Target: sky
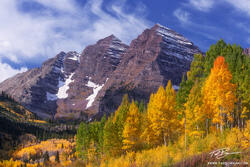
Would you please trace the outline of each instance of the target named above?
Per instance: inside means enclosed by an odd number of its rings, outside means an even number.
[[[228,43],[235,43],[243,48],[250,47],[250,0],[0,0],[0,82],[20,72],[28,71],[28,69],[41,66],[42,62],[54,56],[61,51],[76,51],[81,53],[86,46],[94,43],[98,40],[113,34],[123,41],[127,45],[147,28],[151,28],[154,24],[158,23],[172,29],[186,37],[196,45],[204,52],[208,50],[210,45],[221,39]]]

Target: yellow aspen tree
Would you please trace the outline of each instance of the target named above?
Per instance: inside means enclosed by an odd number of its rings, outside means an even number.
[[[166,100],[164,106],[162,121],[162,125],[161,126],[163,130],[163,136],[164,144],[167,145],[167,141],[168,142],[173,138],[177,131],[176,131],[179,124],[179,122],[177,119],[177,112],[175,106],[176,108],[176,93],[173,87],[172,86],[171,81],[169,80],[165,90],[166,94]]]
[[[132,103],[129,108],[129,112],[127,113],[127,117],[125,123],[123,133],[123,146],[122,148],[127,151],[137,151],[140,145],[140,115],[139,110],[137,106],[133,100]]]
[[[201,91],[201,87],[200,83],[196,81],[189,94],[187,102],[184,104],[185,108],[185,115],[186,121],[182,121],[187,124],[184,125],[185,133],[185,147],[187,144],[187,136],[200,136],[204,133],[206,118],[205,114],[202,109],[201,111],[202,100]]]
[[[164,105],[166,100],[166,94],[164,89],[161,85],[156,93],[151,95],[150,98],[148,105],[148,115],[147,115],[149,123],[147,130],[148,131],[147,135],[147,139],[150,144],[155,145],[159,145],[163,143],[163,135],[161,126],[161,122],[163,114]]]
[[[202,90],[203,97],[203,111],[204,109],[206,113],[207,111],[207,116],[211,118],[213,123],[217,125],[217,130],[220,126],[220,131],[222,132],[223,131],[223,127],[225,124],[225,122],[232,122],[233,120],[231,114],[234,108],[234,104],[236,100],[235,93],[236,89],[235,85],[231,83],[232,77],[232,75],[228,69],[228,66],[223,56],[220,56],[216,58],[215,62],[210,74],[206,80]]]
[[[148,133],[147,139],[151,145],[158,145],[163,144],[167,145],[167,142],[169,142],[171,137],[174,132],[177,125],[177,113],[175,110],[176,99],[176,95],[175,91],[172,86],[171,81],[169,81],[165,91],[162,85],[158,90],[156,94],[152,94],[150,97],[150,100],[148,104],[148,116],[147,114],[149,124],[147,129]]]

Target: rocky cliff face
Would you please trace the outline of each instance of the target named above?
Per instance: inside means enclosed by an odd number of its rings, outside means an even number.
[[[189,69],[194,54],[202,52],[191,42],[179,34],[168,28],[156,24],[153,28],[145,30],[137,39],[133,40],[128,50],[124,55],[124,58],[104,87],[99,94],[93,106],[94,110],[100,114],[114,111],[119,105],[124,94],[128,93],[129,97],[135,99],[148,101],[149,99],[150,93],[154,92],[158,89],[160,85],[166,85],[170,79],[175,89],[177,89],[182,77]]]
[[[67,84],[67,80],[69,80],[71,76],[70,74],[76,69],[79,64],[78,57],[80,56],[75,52],[71,52],[67,53],[61,52],[54,58],[52,58],[43,63],[41,68],[32,69],[24,73],[19,74],[5,81],[0,84],[0,90],[5,92],[10,95],[16,100],[21,103],[26,107],[39,116],[44,118],[53,116],[56,112],[57,106],[56,102],[58,98],[63,97],[67,88],[66,86],[62,86]]]
[[[41,117],[53,116],[58,119],[80,119],[87,120],[93,118],[93,116],[99,117],[104,113],[109,113],[115,110],[119,105],[124,94],[128,93],[130,98],[141,100],[142,99],[148,101],[150,93],[155,92],[160,85],[166,85],[169,79],[177,90],[182,77],[189,69],[194,54],[200,53],[200,50],[187,39],[174,31],[160,25],[156,25],[150,29],[147,29],[136,39],[131,42],[130,46],[125,45],[117,38],[113,35],[100,40],[95,44],[85,48],[81,55],[75,52],[66,53],[62,52],[54,58],[50,59],[44,63],[41,68],[33,69],[7,80],[0,84],[0,90],[5,91]]]
[[[246,48],[243,53],[247,55],[250,55],[250,48]]]
[[[73,77],[74,82],[70,85],[68,98],[63,99],[59,99],[57,103],[58,105],[57,111],[56,118],[77,118],[84,117],[81,119],[87,119],[89,114],[90,115],[97,112],[92,110],[91,109],[92,105],[95,100],[98,93],[113,74],[113,72],[119,64],[121,60],[123,53],[127,50],[128,46],[124,44],[117,38],[113,35],[110,36],[98,41],[95,45],[92,45],[85,48],[80,57],[80,64],[75,73]]]

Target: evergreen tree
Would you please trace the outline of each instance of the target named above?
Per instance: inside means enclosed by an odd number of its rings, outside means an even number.
[[[142,113],[145,111],[145,105],[144,100],[141,100],[138,108],[139,108],[139,112]]]
[[[103,153],[103,149],[104,135],[104,128],[106,120],[106,116],[105,113],[101,120],[99,124],[98,137],[98,145],[97,149],[99,152]]]
[[[129,99],[127,94],[123,96],[122,102],[121,104],[115,113],[113,121],[116,126],[118,131],[118,136],[121,144],[123,139],[123,134],[124,124],[126,120],[127,114],[129,110]]]
[[[113,122],[113,114],[111,114],[111,115],[106,122],[104,127],[103,146],[104,153],[109,156],[117,156],[121,154],[122,152],[122,147],[119,140],[118,133],[116,132],[118,132],[117,128]]]
[[[204,77],[206,78],[210,73],[210,71],[213,66],[215,59],[220,55],[224,56],[225,55],[225,51],[223,50],[225,50],[227,46],[225,42],[223,40],[219,40],[215,45],[211,45],[208,52],[206,52],[204,67]]]
[[[88,146],[89,148],[90,139],[89,128],[87,124],[82,122],[79,127],[77,132],[76,139],[76,150],[78,154],[79,157],[83,159],[83,158],[87,158],[85,156],[87,152]]]
[[[129,99],[127,93],[123,98],[121,104],[117,110],[116,109],[115,114],[112,120],[112,124],[110,121],[108,124],[108,126],[105,125],[106,128],[104,132],[108,133],[108,136],[113,136],[114,139],[113,140],[114,142],[112,143],[113,147],[113,150],[109,150],[110,153],[114,155],[119,155],[124,152],[122,148],[123,144],[123,134],[124,126],[127,116],[127,114],[129,110]],[[107,141],[107,137],[106,140],[106,144],[111,141]],[[105,139],[104,137],[104,141],[105,143]]]
[[[200,54],[196,54],[195,56],[194,54],[194,58],[191,64],[190,71],[187,72],[187,79],[186,81],[184,75],[180,84],[180,87],[177,93],[176,98],[177,107],[176,108],[178,112],[178,119],[181,120],[182,118],[184,126],[184,130],[186,130],[186,113],[185,111],[186,109],[184,104],[187,102],[190,92],[195,82],[197,82],[200,84],[202,84],[204,72],[204,56]],[[187,139],[185,138],[185,144]],[[184,136],[186,137],[186,135]]]

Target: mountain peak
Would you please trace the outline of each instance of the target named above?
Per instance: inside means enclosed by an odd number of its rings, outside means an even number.
[[[121,44],[122,41],[114,35],[112,34],[104,38],[97,41],[97,44],[101,44],[99,45],[104,44],[109,44],[113,42],[114,41],[120,42]]]
[[[189,70],[191,62],[193,58],[193,54],[200,53],[199,49],[191,42],[183,36],[172,30],[159,24],[155,24],[151,29],[146,29],[144,32],[131,42],[130,47],[125,44],[113,34],[101,39],[94,44],[86,47],[81,54],[74,52],[62,52],[45,62],[41,68],[33,69],[28,71],[24,74],[16,76],[9,80],[0,84],[0,91],[2,90],[13,96],[26,107],[39,116],[44,118],[49,117],[54,117],[58,119],[81,119],[86,120],[97,114],[96,116],[114,111],[120,103],[123,95],[127,93],[130,97],[136,100],[141,99],[148,101],[149,95],[157,90],[160,85],[166,85],[170,79],[175,88],[177,88],[184,74]]]
[[[186,45],[192,45],[194,44],[182,35],[169,28],[164,26],[157,23],[157,24],[154,25],[151,29],[151,30],[155,30],[156,31],[158,35],[162,36],[165,40],[172,40],[170,41],[174,42]]]
[[[157,23],[151,28],[153,29],[154,28],[158,29],[159,28],[168,29],[169,30],[171,29],[158,23]]]

